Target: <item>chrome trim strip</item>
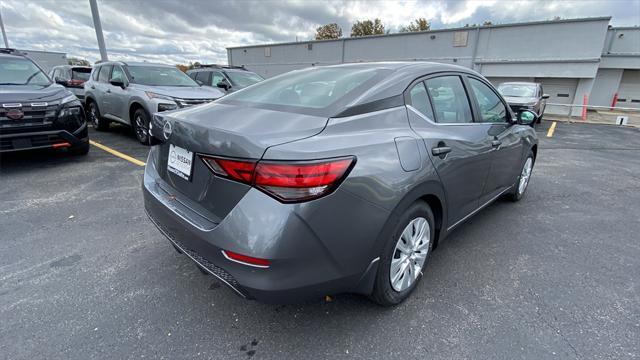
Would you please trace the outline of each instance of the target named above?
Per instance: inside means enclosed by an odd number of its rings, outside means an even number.
[[[205,266],[195,259],[182,247],[175,241],[171,239],[171,238],[156,222],[149,214],[145,208],[145,211],[148,217],[151,221],[162,234],[177,248],[185,255],[194,262],[202,269],[203,269],[208,273],[212,275],[232,289],[238,294],[242,297],[246,299],[247,297],[246,295],[229,283],[224,279],[211,271]]]
[[[22,104],[20,103],[5,103],[7,104],[2,104],[2,107],[5,108],[13,108],[22,107]]]
[[[221,250],[222,253],[224,257],[228,260],[244,265],[258,268],[262,268],[265,269],[270,267],[268,266],[262,265],[258,265],[244,262],[239,260],[234,259],[229,257],[224,250]]]
[[[30,103],[31,107],[47,107],[49,104],[46,102],[42,102],[38,103]]]
[[[452,225],[447,228],[447,231],[449,231],[478,212],[501,196],[506,192],[511,189],[512,189],[513,185],[509,187],[508,187],[482,205],[477,208],[461,219]]]

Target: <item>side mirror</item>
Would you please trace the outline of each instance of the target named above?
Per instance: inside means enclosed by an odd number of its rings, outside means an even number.
[[[119,88],[125,89],[125,85],[124,82],[118,79],[112,79],[111,81],[110,79],[110,84],[114,86],[121,87]]]
[[[518,113],[517,117],[518,121],[518,123],[525,125],[529,125],[533,124],[538,117],[538,115],[532,111],[528,110],[522,110],[522,111]]]
[[[216,86],[219,88],[221,88],[227,91],[229,90],[230,86],[227,82],[223,81],[221,81],[216,84]]]
[[[542,99],[548,99],[550,96],[547,94],[543,94],[542,97]]]
[[[56,83],[66,87],[68,84],[68,82],[62,78],[58,77],[57,77],[54,79]]]

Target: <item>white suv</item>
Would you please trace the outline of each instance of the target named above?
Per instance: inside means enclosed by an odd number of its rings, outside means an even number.
[[[201,86],[177,68],[169,65],[146,63],[134,63],[117,61],[100,63],[94,67],[90,78],[84,85],[86,106],[89,120],[97,130],[107,130],[111,121],[123,123],[132,127],[137,138],[141,143],[149,145],[153,142],[149,132],[150,120],[154,113],[210,102],[223,96],[224,92],[219,89]]]

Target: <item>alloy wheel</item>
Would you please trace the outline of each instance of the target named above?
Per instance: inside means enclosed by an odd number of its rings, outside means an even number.
[[[520,177],[518,188],[518,195],[522,195],[526,189],[527,186],[531,175],[533,163],[533,159],[530,157],[528,157],[523,167]]]
[[[391,261],[389,277],[392,287],[395,291],[400,292],[409,288],[417,279],[421,272],[427,257],[430,246],[430,227],[428,221],[422,217],[418,217],[409,222],[409,223],[402,232],[396,244]]]
[[[96,128],[99,126],[99,122],[96,105],[93,103],[91,103],[89,108],[89,112],[90,120],[95,129]]]
[[[148,132],[147,127],[144,120],[142,116],[138,114],[138,115],[135,116],[135,132],[138,139],[141,143],[146,143],[148,138]]]

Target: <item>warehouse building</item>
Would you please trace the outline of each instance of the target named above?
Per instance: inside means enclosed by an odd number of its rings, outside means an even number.
[[[585,97],[590,105],[611,106],[615,96],[619,107],[640,108],[640,27],[613,27],[609,25],[611,17],[599,17],[458,28],[330,40],[300,42],[234,47],[226,48],[229,65],[245,66],[267,78],[289,71],[306,67],[368,61],[430,61],[455,64],[471,68],[481,73],[496,85],[508,81],[533,81],[542,83],[544,92],[550,96],[549,102],[561,104],[582,104]],[[548,106],[546,111],[550,113],[567,114],[570,108],[566,106]],[[580,109],[574,107],[573,114],[580,113]]]

